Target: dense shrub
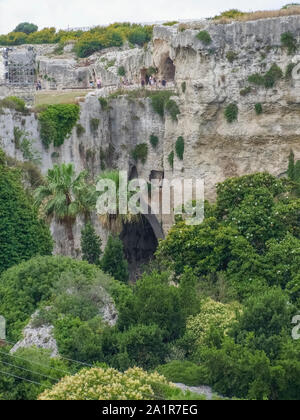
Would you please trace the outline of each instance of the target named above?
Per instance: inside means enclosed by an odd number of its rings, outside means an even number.
[[[175,149],[177,157],[181,160],[183,160],[185,147],[184,139],[181,135],[177,140],[175,145]]]
[[[101,260],[101,267],[103,271],[109,274],[115,278],[115,279],[125,283],[128,282],[129,276],[128,268],[128,264],[124,256],[124,252],[123,245],[122,241],[117,237],[109,236],[109,238],[105,249],[104,254]]]
[[[100,257],[102,253],[101,248],[102,243],[101,238],[97,236],[94,228],[91,223],[87,223],[85,227],[81,230],[81,241],[82,259],[89,262],[90,264],[94,264],[99,265],[100,261]]]
[[[18,24],[16,28],[15,28],[13,32],[22,32],[28,35],[37,31],[38,30],[38,26],[32,23],[24,22],[19,24]]]
[[[150,136],[150,142],[153,148],[156,148],[159,142],[159,138],[153,134],[151,135]]]
[[[7,108],[12,109],[18,112],[24,113],[27,111],[26,106],[24,100],[14,96],[10,96],[0,100],[0,109],[3,108]]]
[[[8,324],[8,337],[17,340],[22,328],[41,303],[46,302],[51,298],[54,288],[64,274],[71,275],[86,279],[86,282],[91,282],[95,277],[100,276],[105,280],[106,276],[99,270],[86,262],[79,261],[64,257],[37,257],[25,262],[11,268],[2,274],[0,281],[0,311],[6,319]]]
[[[132,153],[133,160],[134,159],[136,162],[141,161],[143,165],[144,164],[146,163],[148,155],[148,145],[145,143],[141,143],[143,144],[138,144],[134,149]]]
[[[0,163],[0,211],[1,215],[0,220],[0,273],[12,266],[19,263],[24,260],[27,260],[36,255],[46,255],[51,254],[53,245],[49,230],[44,223],[38,219],[38,214],[34,208],[29,196],[26,194],[22,184],[21,175],[17,169],[10,168]],[[2,161],[5,161],[3,156]]]
[[[238,107],[237,105],[232,103],[227,106],[224,112],[225,117],[228,123],[233,123],[236,119],[237,121],[238,115]]]
[[[167,91],[163,91],[159,92],[151,93],[150,100],[151,98],[151,103],[154,110],[154,111],[162,117],[164,117],[166,104],[172,95],[174,93]]]
[[[259,115],[263,113],[263,108],[261,103],[259,103],[255,104],[255,108],[254,106],[256,114]]]
[[[163,365],[156,367],[157,372],[164,376],[168,380],[174,383],[181,383],[190,386],[203,386],[207,381],[207,375],[204,368],[186,360],[184,361],[175,360]]]
[[[171,384],[162,376],[156,373],[151,374],[137,368],[131,369],[123,373],[117,371],[112,369],[93,368],[91,369],[84,369],[73,377],[66,377],[51,389],[44,392],[39,398],[41,400],[97,400],[101,399],[106,400],[152,400],[185,399],[185,394]],[[196,399],[198,397],[192,396]]]
[[[212,40],[210,34],[206,31],[200,31],[197,35],[197,37],[200,41],[206,45],[207,45],[211,44]]]
[[[85,128],[80,124],[77,124],[76,127],[76,133],[78,137],[82,137],[82,136],[85,132]]]
[[[289,56],[290,55],[294,54],[297,50],[297,44],[296,40],[291,32],[286,32],[281,35],[281,43],[283,47],[287,48],[288,52]]]
[[[0,377],[0,391],[1,399],[16,401],[17,400],[35,400],[41,392],[45,391],[47,388],[52,387],[54,383],[70,372],[67,363],[57,358],[51,358],[49,351],[33,348],[25,348],[17,350],[12,357],[7,350],[1,347],[0,361],[2,373]],[[18,377],[24,378],[22,381]]]
[[[80,110],[78,105],[70,104],[60,104],[56,105],[51,105],[45,110],[40,113],[38,118],[40,123],[40,131],[41,139],[45,147],[48,148],[50,144],[54,144],[55,147],[61,146],[66,138],[70,135],[79,117]]]
[[[173,121],[177,121],[177,118],[180,113],[180,110],[177,104],[174,100],[170,99],[168,100],[167,100],[165,104],[165,108],[169,113],[170,114]]]
[[[126,71],[124,66],[120,66],[118,69],[118,74],[120,77],[124,77],[126,75]]]
[[[263,86],[266,88],[273,88],[277,81],[281,79],[283,77],[283,73],[281,69],[279,68],[277,64],[273,64],[269,70],[268,72],[263,75],[257,74],[250,75],[248,78],[248,81],[259,86]]]

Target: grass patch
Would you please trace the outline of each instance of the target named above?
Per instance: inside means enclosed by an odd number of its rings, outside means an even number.
[[[168,161],[170,165],[171,168],[174,169],[174,161],[175,155],[173,150],[168,156]]]
[[[21,113],[27,113],[28,111],[25,103],[22,99],[15,96],[10,96],[0,100],[0,109],[3,108],[14,110]]]
[[[176,142],[175,149],[177,157],[181,160],[183,160],[184,155],[185,145],[184,139],[181,135],[177,140]]]
[[[35,96],[35,102],[34,104],[37,111],[41,106],[49,105],[66,104],[77,104],[79,99],[85,97],[89,91],[87,90],[75,90],[77,91],[65,92],[60,92],[56,91],[50,92],[37,92]]]
[[[261,103],[259,103],[255,104],[255,108],[254,106],[256,114],[259,115],[263,113],[263,108]]]
[[[109,104],[107,99],[102,97],[100,97],[99,100],[100,105],[102,110],[104,111],[109,110]]]
[[[159,142],[159,138],[156,136],[152,134],[150,137],[150,142],[153,148],[156,148]]]
[[[253,21],[261,19],[281,17],[284,16],[300,15],[300,7],[289,7],[291,8],[277,10],[261,11],[257,11],[249,13],[245,13],[238,11],[230,16],[230,11],[222,13],[221,15],[214,18],[216,23],[223,24],[228,24],[234,21]]]
[[[148,155],[148,145],[145,143],[144,143],[136,146],[132,153],[133,160],[134,159],[136,162],[141,161],[143,165],[144,164],[146,163]]]
[[[98,130],[100,122],[100,120],[96,118],[94,118],[90,120],[90,127],[92,132],[95,133],[96,133],[97,129]]]
[[[263,86],[268,89],[269,88],[273,88],[277,81],[281,79],[283,77],[283,73],[281,69],[279,68],[277,64],[273,64],[269,70],[268,72],[263,75],[261,75],[257,73],[249,76],[248,78],[248,82],[259,86]]]
[[[170,99],[165,103],[165,108],[169,113],[173,121],[177,121],[177,118],[180,113],[180,110],[177,104],[174,100]]]
[[[228,51],[226,54],[226,59],[231,63],[233,63],[238,57],[238,53],[237,53],[233,51]]]
[[[293,55],[297,50],[297,45],[296,40],[291,32],[286,32],[281,35],[281,43],[283,47],[287,48],[288,54],[289,55]]]
[[[237,121],[238,113],[238,107],[237,105],[232,103],[227,106],[225,110],[224,115],[228,123],[233,123],[236,119]]]
[[[207,45],[211,44],[212,40],[211,36],[210,35],[207,31],[200,31],[197,35],[196,37],[204,44]]]
[[[81,124],[77,124],[76,129],[77,137],[79,137],[79,138],[85,133],[85,129]]]
[[[245,88],[240,91],[240,95],[242,96],[246,96],[252,92],[252,88],[249,86]]]

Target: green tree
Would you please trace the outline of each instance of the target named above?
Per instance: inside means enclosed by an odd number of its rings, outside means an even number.
[[[36,255],[49,255],[52,253],[53,245],[49,229],[38,217],[37,213],[33,207],[32,199],[25,191],[22,184],[21,173],[16,169],[5,166],[6,158],[4,153],[0,150],[0,254],[0,274],[10,267],[23,261],[31,258]]]
[[[101,267],[105,273],[109,274],[115,278],[115,279],[125,283],[128,282],[129,278],[128,264],[124,256],[124,250],[122,241],[118,238],[110,235],[105,249],[104,254],[101,260]]]
[[[288,174],[289,179],[294,180],[295,162],[295,156],[293,151],[291,151],[289,157]]]
[[[97,236],[94,228],[91,223],[87,223],[81,232],[81,241],[82,259],[89,262],[90,264],[94,264],[99,265],[100,261],[100,257],[102,253],[101,248],[102,243],[101,238]]]
[[[65,224],[68,234],[68,238],[72,250],[74,250],[73,224],[78,214],[82,214],[87,215],[94,208],[95,202],[95,198],[94,189],[87,184],[87,172],[83,171],[77,176],[73,164],[63,164],[60,166],[55,164],[53,169],[49,169],[46,179],[46,185],[37,188],[34,194],[35,198],[35,202],[44,216],[48,218],[54,218],[58,221]]]
[[[32,33],[37,32],[38,28],[38,26],[32,23],[25,22],[21,22],[23,23],[18,24],[16,28],[15,28],[13,32],[22,32],[28,35]]]

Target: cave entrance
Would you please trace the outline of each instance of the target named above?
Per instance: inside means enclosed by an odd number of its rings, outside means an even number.
[[[141,215],[140,222],[125,224],[122,232],[120,236],[124,246],[124,253],[129,264],[130,276],[131,281],[136,281],[138,277],[142,274],[142,267],[153,259],[153,257],[158,245],[158,240],[150,223],[144,215]]]
[[[173,82],[175,79],[176,68],[173,61],[168,55],[166,58],[165,56],[161,62],[160,71],[160,73],[162,78],[169,82]]]

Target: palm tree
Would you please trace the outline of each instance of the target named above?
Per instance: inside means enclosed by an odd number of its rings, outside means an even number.
[[[119,214],[118,202],[120,181],[120,175],[119,171],[109,171],[103,173],[99,176],[98,181],[105,180],[109,180],[113,181],[116,186],[117,206],[117,210],[116,214],[109,214],[109,213],[98,215],[100,221],[103,226],[107,229],[116,234],[122,233],[121,232],[124,224],[138,222],[140,219],[140,215],[135,215],[129,212],[126,214]],[[128,200],[130,197],[130,193],[128,193]],[[101,199],[101,193],[100,196]]]
[[[63,164],[61,165],[54,165],[53,169],[49,169],[47,175],[45,184],[36,189],[34,193],[35,203],[44,217],[48,219],[55,219],[59,222],[65,224],[68,234],[68,238],[71,244],[72,249],[74,249],[74,238],[72,228],[78,214],[84,214],[86,218],[94,207],[95,208],[96,199],[95,192],[95,188],[87,183],[88,172],[84,171],[76,175],[73,164]]]

